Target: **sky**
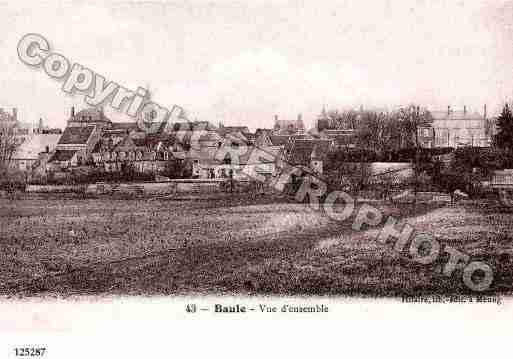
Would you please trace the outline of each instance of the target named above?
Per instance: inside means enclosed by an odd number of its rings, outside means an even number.
[[[64,127],[72,105],[79,109],[87,107],[81,94],[68,95],[61,90],[62,83],[21,62],[17,55],[17,44],[26,33],[41,33],[49,42],[52,50],[127,88],[149,87],[154,101],[171,109],[175,104],[185,108],[191,118],[229,125],[246,125],[251,128],[272,127],[275,113],[282,119],[295,119],[300,112],[308,127],[312,125],[324,105],[329,109],[385,107],[391,108],[415,102],[432,110],[459,109],[466,105],[469,110],[481,112],[485,102],[494,114],[506,100],[511,102],[513,91],[513,3],[505,1],[440,0],[307,2],[299,1],[207,1],[194,0],[168,2],[92,2],[88,1],[21,3],[1,2],[0,45],[2,50],[0,80],[0,108],[18,107],[20,121],[35,124],[41,116],[47,125]],[[129,119],[121,113],[106,108],[107,115],[115,121]]]

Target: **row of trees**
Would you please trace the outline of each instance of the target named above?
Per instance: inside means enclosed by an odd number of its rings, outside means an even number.
[[[445,191],[452,194],[458,189],[472,195],[482,195],[482,182],[490,178],[494,170],[505,168],[513,168],[513,116],[510,107],[506,104],[497,120],[497,132],[493,139],[493,145],[489,148],[470,147],[455,149],[420,149],[417,128],[429,123],[432,119],[428,111],[413,105],[393,112],[382,112],[362,111],[358,113],[353,111],[341,112],[332,111],[328,113],[330,128],[351,128],[355,130],[355,140],[357,149],[347,149],[331,154],[327,166],[327,178],[331,185],[341,186],[353,193],[373,187],[373,184],[380,183],[374,188],[379,188],[385,197],[394,189],[407,186],[417,189],[429,189]],[[386,160],[402,162],[407,161],[412,163],[414,174],[411,178],[401,181],[392,173],[383,174],[379,179],[373,180],[369,168],[369,162]],[[450,153],[450,161],[441,162],[439,155]]]
[[[379,156],[385,156],[404,149],[413,148],[417,146],[417,128],[431,122],[432,118],[428,110],[419,106],[413,104],[394,111],[378,112],[380,111],[363,111],[357,112],[353,110],[345,111],[330,111],[323,115],[328,128],[335,129],[351,129],[355,130],[355,146],[375,153]]]

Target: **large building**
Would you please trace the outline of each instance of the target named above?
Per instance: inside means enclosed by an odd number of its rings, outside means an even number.
[[[273,135],[290,135],[305,134],[305,126],[302,119],[302,115],[299,113],[296,120],[284,120],[278,119],[278,117],[276,114],[274,120]]]
[[[419,141],[422,146],[430,148],[435,147],[450,147],[455,148],[464,146],[481,147],[486,147],[490,145],[492,136],[492,126],[490,126],[492,120],[487,117],[486,108],[486,104],[482,114],[475,112],[469,112],[465,105],[462,111],[454,111],[449,105],[446,111],[437,111],[431,112],[432,119],[431,123],[423,126],[418,129]]]

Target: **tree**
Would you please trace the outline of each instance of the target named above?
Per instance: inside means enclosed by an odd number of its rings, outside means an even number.
[[[16,151],[19,145],[19,143],[16,138],[15,133],[13,128],[7,127],[0,127],[0,171],[5,173],[9,167],[12,157]]]
[[[417,137],[417,128],[422,125],[428,124],[431,120],[431,116],[427,109],[412,104],[412,105],[390,112],[384,112],[366,111],[361,113],[356,134],[357,142],[358,146],[375,151],[383,160],[388,160],[401,149],[416,148],[418,144]]]
[[[20,144],[16,137],[14,128],[10,127],[0,127],[0,189],[5,189],[9,192],[22,189],[24,188],[26,181],[26,177],[24,173],[11,166],[12,157]]]
[[[510,109],[508,104],[505,104],[500,115],[497,120],[497,127],[498,131],[494,139],[494,143],[496,147],[507,152],[507,153],[511,153],[513,146],[513,115]]]
[[[363,189],[370,184],[371,171],[371,167],[370,163],[360,162],[358,163],[340,162],[337,167],[326,172],[327,183],[331,191],[332,190],[337,190],[341,189],[349,192],[355,195],[357,195],[359,191]]]
[[[185,161],[181,161],[176,159],[172,159],[167,162],[164,169],[162,170],[160,174],[167,177],[172,179],[181,178],[187,178],[188,174],[187,169],[187,164]]]

